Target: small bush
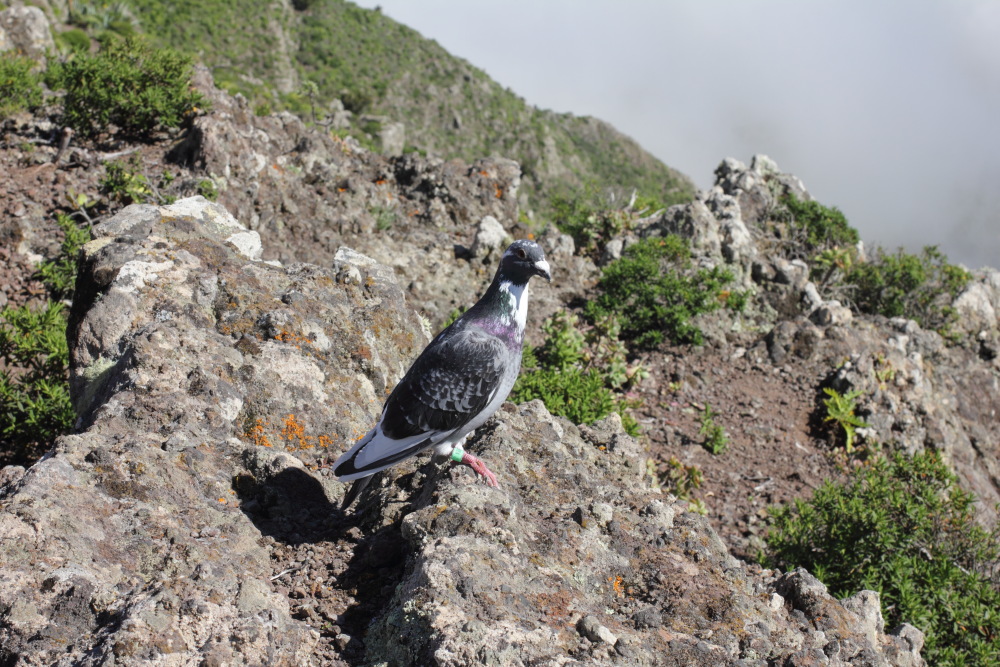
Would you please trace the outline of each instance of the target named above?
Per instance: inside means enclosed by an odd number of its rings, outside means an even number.
[[[616,205],[617,196],[613,193],[600,198],[595,189],[591,187],[570,197],[558,195],[553,196],[550,202],[551,216],[559,230],[573,237],[579,254],[596,256],[602,251],[609,240],[633,228],[636,221],[642,216],[664,208],[656,198],[641,196],[633,193],[629,202],[624,206]]]
[[[719,267],[691,270],[690,253],[684,240],[674,234],[666,237],[646,239],[627,247],[622,257],[606,266],[597,287],[603,292],[586,306],[585,313],[593,320],[613,313],[621,319],[623,336],[642,347],[654,347],[665,341],[700,345],[703,341],[702,331],[690,322],[697,315],[713,311],[724,305],[740,306],[745,300],[743,293],[726,291],[725,287],[734,279],[731,273]]]
[[[861,391],[850,391],[846,394],[841,394],[832,388],[824,387],[823,391],[829,396],[822,401],[827,413],[822,421],[831,422],[841,427],[844,434],[845,450],[849,453],[854,452],[854,444],[856,437],[856,429],[870,426],[855,414],[856,404],[856,399],[861,395]]]
[[[647,460],[647,472],[651,478],[654,487],[664,489],[680,499],[689,501],[689,510],[703,514],[707,514],[707,509],[701,499],[695,497],[694,492],[700,488],[703,482],[703,471],[695,465],[685,465],[672,455],[668,460],[658,462],[651,458]]]
[[[206,178],[198,181],[196,188],[196,193],[210,201],[215,201],[218,199],[219,193],[216,183],[211,178]]]
[[[629,217],[625,211],[601,208],[587,202],[587,196],[566,197],[556,196],[551,200],[552,216],[558,229],[573,237],[579,254],[588,255],[599,253],[603,248],[606,242],[626,230]]]
[[[68,18],[69,23],[98,33],[109,30],[124,36],[129,36],[135,33],[134,20],[127,2],[102,3],[78,3],[71,11]]]
[[[4,118],[20,111],[33,109],[41,105],[43,100],[43,95],[38,76],[31,70],[38,64],[30,59],[10,52],[0,53],[0,119]]]
[[[853,288],[852,299],[856,309],[863,313],[883,315],[887,317],[904,317],[915,320],[924,328],[945,329],[954,316],[950,306],[951,302],[965,287],[971,279],[970,274],[960,267],[947,263],[947,257],[933,246],[928,246],[918,256],[900,251],[892,255],[879,251],[870,262],[853,264],[844,281]]]
[[[0,460],[4,464],[29,464],[37,459],[54,438],[71,430],[75,416],[68,392],[68,350],[66,338],[66,317],[63,304],[49,301],[43,308],[34,310],[27,307],[5,308],[0,314],[0,386]]]
[[[704,436],[705,440],[702,445],[707,451],[713,455],[721,455],[728,447],[729,439],[723,427],[715,423],[714,419],[719,414],[713,411],[710,405],[706,404],[701,419],[700,424],[699,435]]]
[[[822,249],[845,245],[854,245],[861,239],[857,230],[850,226],[842,212],[835,207],[827,207],[815,201],[802,201],[791,195],[782,198],[781,202],[790,214],[792,223],[805,231],[807,243],[814,249]]]
[[[1000,553],[997,535],[988,533],[973,521],[973,496],[959,488],[957,479],[935,452],[924,452],[911,458],[898,453],[891,458],[877,457],[855,472],[847,484],[825,483],[810,500],[774,509],[767,541],[769,564],[787,568],[806,567],[828,586],[832,594],[842,598],[865,588],[879,592],[888,628],[907,621],[923,630],[927,638],[922,657],[935,666],[1000,664],[1000,592],[984,573],[986,567],[995,566]]]
[[[91,45],[91,39],[85,31],[78,29],[70,29],[56,35],[56,41],[66,51],[74,53],[84,53],[89,52]]]
[[[44,262],[39,266],[38,275],[46,285],[53,299],[40,308],[5,308],[0,314],[0,377],[0,466],[7,464],[31,465],[57,437],[70,431],[76,417],[70,400],[68,382],[69,355],[66,334],[67,321],[65,307],[59,300],[72,298],[75,287],[79,250],[90,238],[89,228],[79,228],[70,216],[59,214],[56,221],[65,234],[60,253],[56,258]]]
[[[624,362],[624,348],[613,344],[605,330],[595,329],[585,335],[576,328],[577,316],[559,312],[542,325],[548,339],[539,348],[525,347],[521,373],[512,391],[510,400],[519,403],[538,398],[542,400],[552,414],[565,417],[578,424],[595,422],[614,412],[618,412],[628,433],[638,436],[638,424],[628,411],[634,404],[614,391],[644,377],[641,367],[628,367]]]
[[[71,299],[74,292],[78,261],[78,254],[83,245],[90,241],[91,237],[89,228],[80,228],[69,215],[57,214],[57,223],[64,232],[64,238],[59,256],[52,260],[44,262],[39,266],[38,272],[40,277],[48,288],[55,300]]]
[[[178,127],[204,103],[203,96],[190,88],[191,62],[189,57],[168,49],[154,49],[143,39],[130,37],[123,39],[109,39],[98,54],[78,53],[66,62],[50,68],[47,76],[51,88],[65,88],[64,107],[64,122],[85,136],[94,136],[115,125],[125,136],[143,138],[160,128]]]
[[[105,175],[99,179],[100,192],[111,201],[124,205],[135,203],[145,203],[153,200],[153,191],[148,180],[142,172],[141,164],[137,156],[133,155],[128,162],[116,161],[105,163]]]

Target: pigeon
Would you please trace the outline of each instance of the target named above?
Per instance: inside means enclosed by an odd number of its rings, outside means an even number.
[[[492,283],[477,303],[435,337],[416,359],[385,401],[379,422],[335,462],[333,472],[340,482],[354,481],[341,504],[345,511],[370,482],[373,475],[432,447],[437,457],[448,457],[471,468],[491,486],[498,486],[497,478],[481,459],[464,451],[466,437],[489,419],[507,398],[519,373],[528,304],[528,282],[532,276],[541,276],[551,281],[550,267],[539,244],[529,240],[517,240],[505,250]]]

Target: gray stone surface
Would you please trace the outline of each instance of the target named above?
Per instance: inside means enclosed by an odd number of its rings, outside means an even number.
[[[469,445],[497,471],[500,489],[482,486],[467,469],[411,459],[375,483],[352,518],[333,509],[345,490],[320,466],[373,422],[383,397],[427,339],[417,316],[408,308],[391,269],[344,247],[328,270],[301,263],[281,267],[250,259],[229,241],[240,225],[218,204],[192,198],[167,207],[131,206],[99,226],[87,247],[71,324],[73,395],[81,415],[81,433],[60,438],[50,456],[28,469],[6,468],[0,479],[0,658],[17,665],[262,664],[639,664],[761,665],[828,652],[830,664],[919,665],[919,634],[886,635],[869,596],[843,606],[806,573],[782,575],[734,560],[705,519],[649,486],[641,446],[623,431],[618,415],[585,427],[551,416],[540,402],[505,406]]]
[[[0,51],[16,50],[44,65],[46,51],[55,51],[55,44],[51,34],[49,19],[40,8],[32,6],[14,6],[0,11]]]

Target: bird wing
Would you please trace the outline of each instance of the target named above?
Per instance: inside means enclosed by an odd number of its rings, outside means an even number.
[[[333,472],[343,481],[349,481],[377,471],[407,458],[440,442],[471,421],[485,409],[496,395],[510,358],[510,352],[502,341],[475,326],[453,326],[438,336],[417,359],[387,399],[379,424],[336,462]]]
[[[381,424],[387,437],[399,439],[430,431],[449,432],[458,429],[484,410],[496,394],[509,362],[510,354],[503,342],[476,326],[465,326],[451,331],[449,336],[441,336],[424,351],[393,391],[386,403]]]

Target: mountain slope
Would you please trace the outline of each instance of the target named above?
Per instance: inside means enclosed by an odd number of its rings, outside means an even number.
[[[363,9],[341,0],[274,2],[264,7],[246,0],[166,3],[158,0],[136,0],[135,6],[143,30],[175,48],[198,55],[211,69],[220,86],[243,94],[262,109],[284,106],[321,119],[335,98],[354,114],[351,132],[377,134],[381,124],[375,116],[405,123],[407,147],[447,158],[509,157],[519,162],[523,168],[522,206],[546,211],[549,198],[595,184],[612,189],[634,189],[668,204],[690,201],[695,189],[689,178],[667,166],[604,121],[537,109],[466,61],[450,55],[441,46],[376,11]]]

